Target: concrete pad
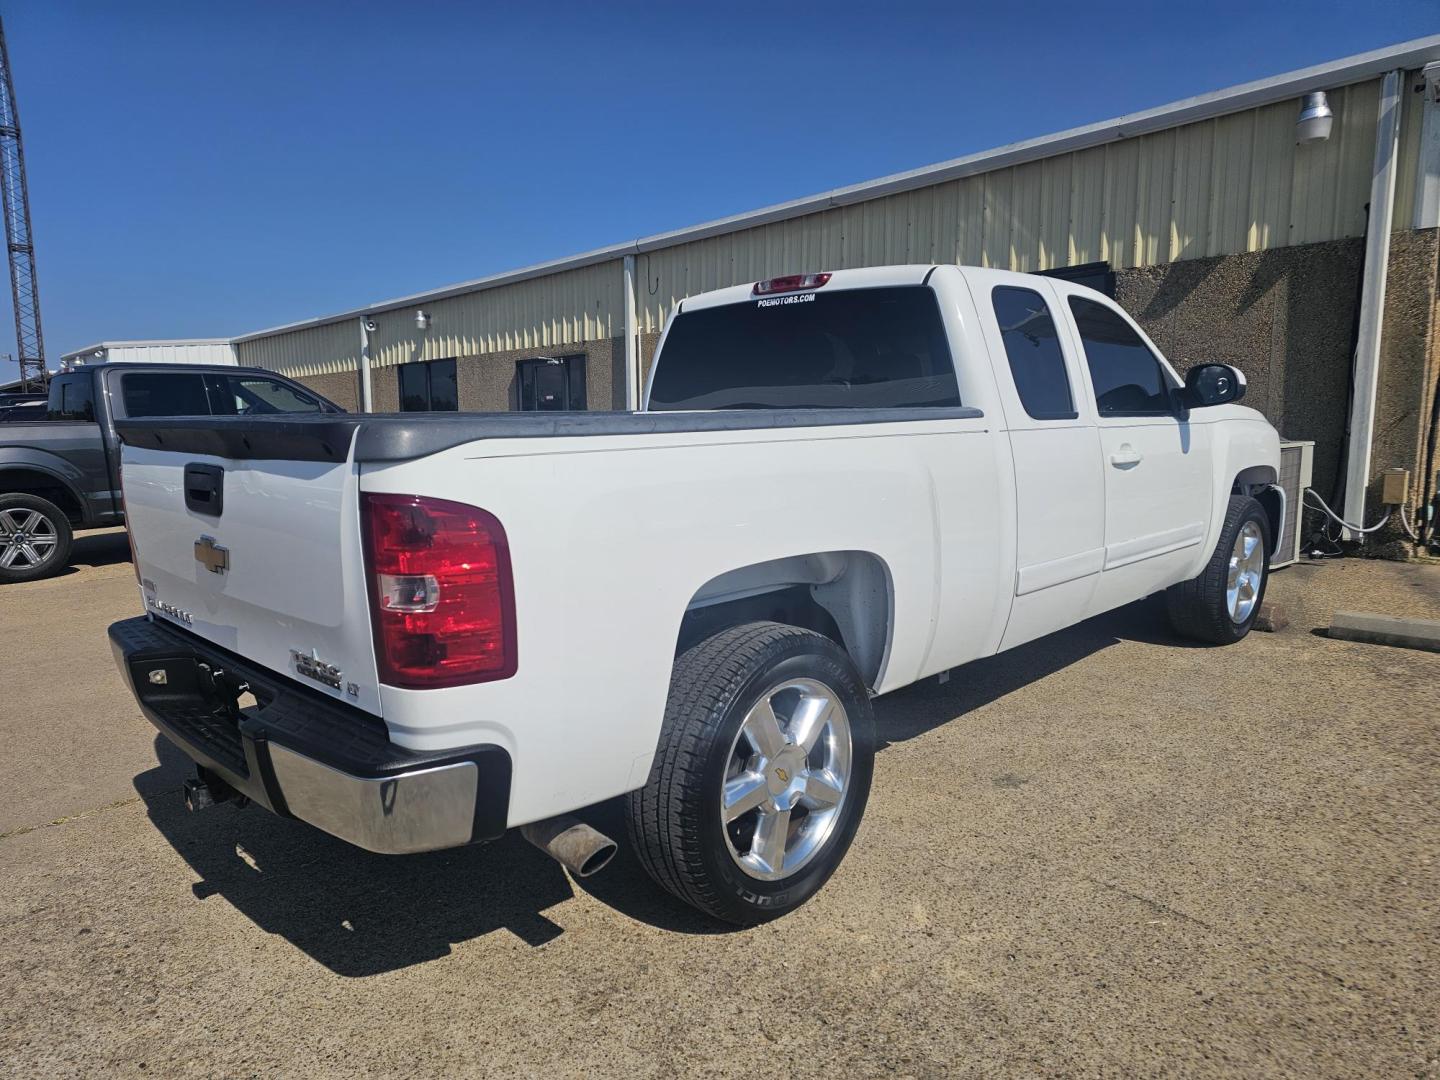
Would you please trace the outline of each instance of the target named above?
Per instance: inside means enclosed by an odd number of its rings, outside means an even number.
[[[1440,653],[1440,620],[1405,618],[1370,613],[1338,612],[1332,618],[1328,632],[1330,637],[1337,639],[1394,646]]]

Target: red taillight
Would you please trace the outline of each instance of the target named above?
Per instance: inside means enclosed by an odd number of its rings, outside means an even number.
[[[812,274],[784,276],[757,282],[753,288],[753,295],[761,295],[815,289],[823,286],[833,277],[830,271]]]
[[[412,688],[434,688],[508,678],[517,670],[515,615],[512,574],[506,535],[499,521],[486,511],[460,503],[408,495],[362,494],[362,512],[379,678],[388,685]]]

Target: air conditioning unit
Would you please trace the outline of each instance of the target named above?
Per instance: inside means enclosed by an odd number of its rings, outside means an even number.
[[[1302,542],[1301,525],[1303,514],[1303,491],[1312,485],[1314,441],[1282,441],[1279,483],[1286,496],[1285,517],[1270,568],[1286,567],[1300,559]]]

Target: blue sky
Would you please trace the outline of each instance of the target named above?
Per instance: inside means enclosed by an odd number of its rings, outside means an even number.
[[[936,4],[804,2],[708,5],[246,2],[163,3],[26,0],[2,5],[24,132],[48,358],[101,339],[230,335],[346,308],[677,227],[1074,126],[1440,30],[1434,0],[1355,4]],[[0,352],[14,352],[7,296],[0,322]]]

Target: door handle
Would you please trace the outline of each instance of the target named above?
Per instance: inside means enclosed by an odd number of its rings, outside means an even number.
[[[1138,465],[1143,460],[1143,456],[1127,443],[1122,445],[1110,457],[1111,464],[1115,467],[1123,469]]]

